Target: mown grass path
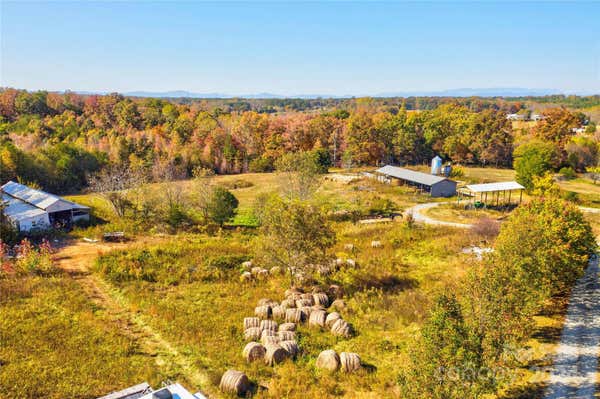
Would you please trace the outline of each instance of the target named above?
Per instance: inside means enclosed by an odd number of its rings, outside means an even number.
[[[154,358],[157,365],[165,371],[165,375],[181,375],[194,389],[199,390],[207,394],[212,394],[210,381],[207,375],[197,368],[189,357],[167,340],[158,332],[149,325],[146,318],[143,314],[133,311],[127,300],[120,291],[90,271],[96,258],[102,254],[115,249],[126,248],[128,244],[109,244],[99,243],[69,242],[58,250],[55,256],[56,266],[65,272],[81,285],[89,299],[99,308],[106,312],[110,320],[116,324],[123,333],[137,342],[141,350],[146,354]]]

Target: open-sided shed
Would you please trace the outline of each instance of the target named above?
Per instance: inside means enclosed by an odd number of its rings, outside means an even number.
[[[463,189],[461,190],[461,194],[471,197],[472,201],[479,201],[486,204],[488,203],[488,198],[497,205],[501,203],[510,204],[511,200],[512,192],[518,191],[519,204],[522,202],[522,194],[525,187],[515,181],[508,181],[506,182],[500,182],[468,185]]]

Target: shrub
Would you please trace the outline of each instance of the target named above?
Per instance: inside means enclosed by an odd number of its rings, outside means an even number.
[[[267,172],[271,172],[275,170],[273,159],[269,157],[259,157],[261,158],[256,158],[249,162],[249,171],[256,173]]]
[[[451,171],[450,176],[450,177],[455,178],[459,178],[464,176],[464,169],[459,166],[454,166]]]
[[[478,220],[472,225],[471,230],[474,234],[483,238],[487,241],[490,241],[497,237],[500,231],[500,223],[492,218],[487,217],[483,217]]]
[[[559,170],[559,174],[564,178],[569,180],[573,179],[577,177],[577,175],[573,168],[571,167],[564,167]]]
[[[243,179],[234,179],[236,180],[221,183],[221,186],[227,189],[231,190],[243,188],[247,188],[255,185],[251,182]]]

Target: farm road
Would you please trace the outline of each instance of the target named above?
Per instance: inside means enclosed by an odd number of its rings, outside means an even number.
[[[578,280],[572,291],[559,346],[556,352],[548,386],[543,399],[575,398],[579,399],[588,398],[593,398],[596,392],[598,357],[600,346],[600,284],[598,279],[599,267],[598,257],[596,255],[590,262],[583,277]]]
[[[68,274],[79,283],[90,300],[97,306],[105,311],[111,321],[116,324],[121,332],[139,344],[142,351],[150,356],[154,357],[155,361],[166,374],[179,374],[191,385],[195,388],[202,388],[203,391],[210,386],[209,377],[203,373],[193,364],[192,360],[175,347],[148,324],[143,314],[133,311],[126,298],[115,288],[91,272],[91,268],[96,258],[102,254],[115,249],[126,248],[129,244],[116,244],[73,242],[60,248],[55,255],[55,262],[57,266]]]

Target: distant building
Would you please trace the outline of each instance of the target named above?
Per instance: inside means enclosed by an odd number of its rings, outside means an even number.
[[[527,115],[523,114],[513,113],[509,114],[508,114],[506,118],[509,120],[518,121],[526,121],[527,119]]]
[[[54,227],[69,228],[76,222],[80,220],[88,221],[90,208],[74,203],[63,198],[11,181],[0,187],[1,199],[4,206],[3,213],[14,226],[21,232],[27,232],[36,229],[45,229]]]
[[[456,189],[457,183],[454,181],[442,176],[438,176],[389,165],[383,167],[376,170],[375,172],[381,176],[382,176],[384,181],[391,182],[391,179],[396,179],[402,183],[408,185],[415,187],[427,192],[433,197],[450,197],[456,195]]]
[[[155,390],[146,382],[103,396],[97,399],[206,399],[206,397],[200,393],[193,394],[186,390],[184,387],[177,383],[168,384],[162,388]]]

